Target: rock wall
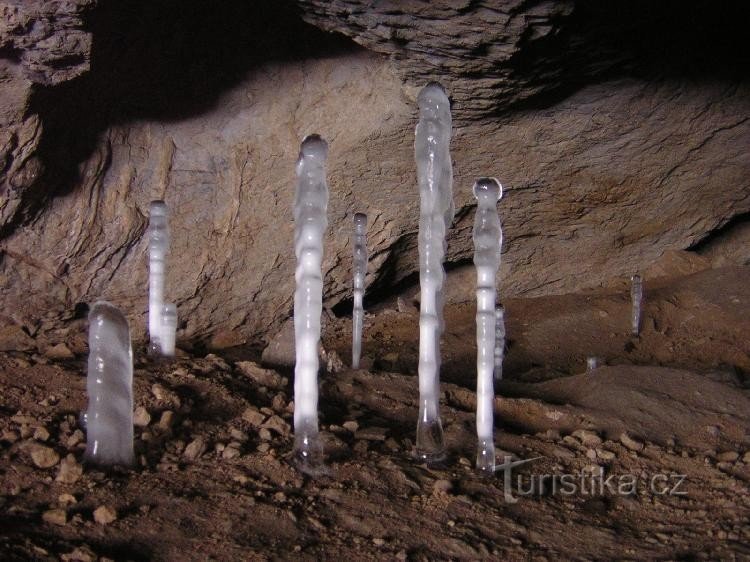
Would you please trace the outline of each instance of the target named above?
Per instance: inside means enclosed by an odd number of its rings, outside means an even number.
[[[471,259],[472,183],[476,176],[496,175],[506,188],[499,206],[506,236],[500,288],[505,295],[556,293],[594,285],[612,276],[629,273],[656,259],[666,248],[687,248],[733,217],[749,211],[750,85],[728,70],[701,80],[690,74],[639,72],[604,48],[587,58],[588,80],[580,83],[581,69],[569,85],[546,71],[565,58],[565,51],[541,58],[547,41],[564,42],[577,52],[593,48],[572,3],[497,3],[496,9],[474,13],[478,5],[404,3],[397,14],[384,3],[367,10],[352,3],[300,2],[303,18],[322,28],[344,33],[371,51],[304,24],[288,7],[262,9],[245,2],[228,2],[211,14],[192,1],[173,12],[174,4],[67,3],[67,21],[87,6],[92,13],[83,25],[91,32],[91,72],[32,84],[21,61],[9,62],[26,90],[11,87],[2,96],[2,106],[18,111],[8,119],[34,131],[18,138],[4,169],[0,293],[7,323],[16,323],[32,334],[81,313],[83,303],[106,297],[125,309],[137,337],[145,330],[147,267],[145,232],[149,200],[164,197],[172,210],[173,247],[169,261],[167,298],[178,303],[182,341],[261,342],[292,312],[294,262],[291,213],[295,162],[300,138],[315,131],[330,141],[330,224],[324,265],[326,306],[331,307],[349,297],[351,215],[357,211],[368,212],[371,266],[367,281],[371,294],[382,294],[416,272],[418,201],[413,160],[413,134],[417,85],[439,74],[451,89],[457,110],[453,149],[457,217],[449,239],[448,259],[457,265]],[[488,17],[510,11],[501,33]],[[22,162],[38,162],[35,172],[18,173]],[[456,17],[461,29],[476,28],[474,36],[454,32]],[[81,74],[86,69],[77,64],[64,72]],[[458,36],[463,50],[453,50]]]

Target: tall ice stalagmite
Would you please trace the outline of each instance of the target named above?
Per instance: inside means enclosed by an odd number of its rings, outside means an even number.
[[[323,279],[322,275],[323,239],[327,224],[328,191],[325,166],[328,150],[328,144],[318,135],[309,135],[302,142],[296,169],[298,180],[294,202],[295,240],[295,252],[297,263],[295,274],[296,288],[294,299],[294,318],[296,355],[294,389],[294,411],[295,453],[304,470],[316,470],[321,466],[323,454],[318,432],[318,382],[317,378],[319,366],[318,347],[320,342],[321,326]]]
[[[416,450],[417,457],[427,462],[441,461],[445,455],[442,426],[439,413],[440,337],[443,327],[443,294],[445,275],[443,264],[446,248],[446,232],[453,220],[454,210],[452,187],[452,165],[449,149],[451,130],[451,117],[449,100],[444,89],[436,82],[423,87],[418,97],[419,119],[415,134],[415,156],[420,197],[420,211],[418,245],[419,253],[421,298],[420,302],[419,375],[419,417],[417,427]]]
[[[149,239],[149,352],[156,355],[163,354],[164,325],[163,320],[165,283],[165,262],[170,240],[168,225],[168,215],[166,203],[160,200],[151,201],[148,232]]]
[[[495,365],[494,359],[496,346],[496,276],[501,262],[502,232],[496,206],[502,195],[502,186],[495,178],[481,178],[474,183],[473,191],[477,201],[477,206],[473,231],[474,253],[474,263],[476,268],[477,284],[476,294],[477,298],[476,329],[477,353],[477,399],[476,422],[478,441],[476,465],[478,470],[493,474],[495,469],[493,406],[494,397],[493,376]]]

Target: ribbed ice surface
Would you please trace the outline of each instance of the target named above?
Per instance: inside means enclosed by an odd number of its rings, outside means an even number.
[[[87,443],[85,457],[88,461],[101,465],[131,465],[134,459],[133,444],[133,393],[132,389],[133,369],[131,341],[127,320],[117,308],[108,302],[101,301],[94,304],[89,315],[89,352],[87,381],[88,407],[86,415]]]

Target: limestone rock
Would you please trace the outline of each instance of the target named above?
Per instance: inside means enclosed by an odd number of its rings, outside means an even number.
[[[293,224],[289,221],[296,157],[301,138],[313,130],[332,140],[328,168],[331,198],[324,264],[326,309],[350,297],[350,214],[365,209],[370,217],[368,290],[385,291],[417,272],[418,196],[414,178],[413,137],[416,89],[431,79],[443,81],[452,96],[456,121],[452,140],[457,217],[448,235],[447,261],[457,266],[471,260],[472,184],[475,176],[496,175],[506,188],[499,206],[505,234],[500,290],[504,296],[549,294],[574,290],[643,268],[669,249],[687,249],[748,210],[750,87],[737,71],[698,81],[655,51],[639,55],[636,42],[622,40],[660,32],[659,22],[668,21],[685,36],[679,46],[695,49],[690,21],[702,18],[663,8],[655,22],[635,4],[622,15],[607,2],[388,2],[297,0],[303,18],[324,31],[303,24],[281,8],[263,11],[248,2],[226,31],[208,12],[174,11],[152,2],[147,16],[116,2],[6,2],[0,45],[15,55],[0,64],[0,305],[18,314],[17,325],[41,325],[50,309],[60,316],[97,297],[111,300],[132,319],[142,318],[148,203],[162,197],[173,210],[169,292],[180,307],[182,341],[270,343],[262,360],[291,362],[290,339],[270,340],[292,313],[294,288]],[[702,60],[731,67],[744,56],[721,50],[723,44],[701,34]],[[151,37],[187,37],[169,49]],[[135,340],[145,338],[142,321],[132,323]],[[97,65],[88,71],[92,44],[97,45]],[[85,16],[94,11],[98,25],[87,30]],[[275,21],[295,33],[279,33]],[[352,38],[347,44],[326,31]],[[194,38],[186,29],[206,30]],[[455,297],[469,299],[461,287]]]
[[[103,505],[94,510],[93,515],[95,522],[101,525],[107,525],[117,520],[118,516],[117,511],[109,505]]]

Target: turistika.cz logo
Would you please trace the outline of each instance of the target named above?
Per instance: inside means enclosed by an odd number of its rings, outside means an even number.
[[[628,473],[605,475],[603,466],[594,471],[581,470],[577,472],[553,474],[516,474],[514,479],[512,469],[543,458],[539,457],[514,461],[511,456],[505,455],[503,464],[496,466],[495,471],[503,473],[504,500],[509,503],[516,503],[519,497],[536,495],[553,496],[559,495],[566,496],[631,496],[643,491],[662,496],[687,496],[684,486],[686,475],[673,473],[657,473],[646,477]]]

